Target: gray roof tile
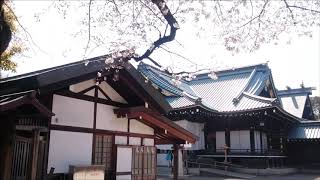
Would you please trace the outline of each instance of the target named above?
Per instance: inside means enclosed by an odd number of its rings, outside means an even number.
[[[217,72],[218,79],[214,80],[208,77],[208,74],[201,74],[196,76],[198,77],[188,82],[183,80],[182,83],[178,87],[172,84],[170,75],[160,70],[145,64],[141,63],[138,68],[141,73],[146,76],[159,87],[167,91],[174,93],[177,97],[167,97],[166,99],[173,108],[179,108],[194,105],[196,105],[196,100],[201,98],[201,104],[213,110],[224,112],[243,110],[260,108],[261,107],[271,106],[274,99],[260,97],[258,96],[264,88],[266,82],[270,77],[270,69],[264,64],[230,70],[221,71]],[[237,103],[233,103],[235,98],[238,99]]]

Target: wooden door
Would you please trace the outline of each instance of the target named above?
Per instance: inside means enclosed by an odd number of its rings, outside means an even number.
[[[156,148],[151,146],[138,146],[133,148],[132,155],[132,180],[155,180],[156,178]]]
[[[28,175],[29,170],[31,161],[32,146],[32,142],[31,138],[27,138],[18,136],[16,136],[13,151],[13,155],[11,173],[11,180],[26,180]]]

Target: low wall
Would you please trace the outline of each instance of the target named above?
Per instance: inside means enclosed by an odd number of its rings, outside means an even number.
[[[298,169],[294,168],[269,168],[263,169],[241,168],[231,168],[231,171],[242,173],[258,175],[282,175],[286,174],[297,173],[298,171]]]

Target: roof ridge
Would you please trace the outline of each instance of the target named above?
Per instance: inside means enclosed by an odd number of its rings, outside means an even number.
[[[252,98],[256,100],[262,101],[268,103],[272,103],[277,99],[275,98],[270,98],[259,96],[245,92],[243,92],[243,95],[248,96],[246,97]]]
[[[235,103],[239,102],[242,96],[243,92],[245,92],[245,91],[248,87],[254,76],[257,70],[255,69],[257,68],[254,68],[250,75],[246,84],[245,85],[241,90],[236,97],[234,97],[232,101]]]

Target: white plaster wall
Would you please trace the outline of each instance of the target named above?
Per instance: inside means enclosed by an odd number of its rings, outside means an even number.
[[[122,97],[108,84],[106,82],[102,82],[99,86],[112,100],[116,102],[127,103],[127,101]]]
[[[93,126],[94,105],[93,102],[86,101],[68,97],[58,95],[54,94],[53,97],[53,103],[52,110],[54,114],[56,115],[52,117],[51,123],[57,125],[74,126],[79,127],[92,128]]]
[[[69,85],[69,90],[73,92],[77,93],[85,89],[95,85],[95,80],[93,79],[91,80],[84,81],[70,86]]]
[[[143,145],[146,146],[154,146],[154,139],[146,138],[144,138],[143,141]]]
[[[92,141],[93,135],[89,133],[68,132],[64,131],[59,131],[52,130],[50,133],[49,155],[48,160],[48,167],[47,171],[49,172],[51,167],[55,167],[55,173],[67,173],[69,170],[69,165],[91,165],[92,147]]]
[[[132,119],[130,121],[130,132],[134,133],[138,133],[145,134],[154,135],[154,129],[136,120]]]
[[[190,148],[186,148],[186,150],[201,150],[205,149],[205,139],[203,130],[204,128],[204,123],[200,123],[192,122],[185,120],[179,120],[174,122],[188,131],[199,137],[199,138],[194,145],[193,143]]]
[[[224,147],[226,143],[225,138],[225,131],[217,131],[216,134],[216,151],[218,152],[222,152],[224,151]]]
[[[135,145],[140,146],[141,144],[141,138],[139,137],[129,137],[129,145]]]
[[[125,118],[117,118],[113,111],[114,107],[112,106],[101,104],[98,103],[97,106],[97,118],[96,125],[97,129],[110,130],[116,131],[120,131],[127,132],[127,121],[129,121]]]
[[[115,136],[115,144],[122,145],[126,145],[127,143],[127,136]]]

